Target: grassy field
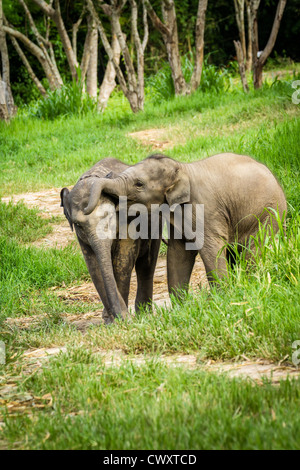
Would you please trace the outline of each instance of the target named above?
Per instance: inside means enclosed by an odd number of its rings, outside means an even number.
[[[281,182],[288,200],[287,229],[269,241],[255,265],[249,270],[242,261],[218,291],[195,291],[169,309],[160,307],[152,316],[145,312],[140,317],[108,326],[90,327],[85,335],[63,320],[62,313],[78,314],[98,309],[97,305],[86,302],[69,302],[58,297],[53,288],[79,284],[88,279],[88,273],[77,245],[72,244],[62,249],[43,249],[32,246],[32,242],[50,233],[57,218],[46,219],[20,202],[17,206],[0,203],[0,338],[6,345],[6,366],[0,366],[0,448],[144,449],[239,449],[252,448],[265,449],[300,448],[299,380],[284,380],[277,387],[266,381],[262,384],[201,371],[170,368],[156,360],[164,354],[196,354],[199,366],[210,361],[235,361],[246,357],[252,360],[260,358],[292,365],[292,343],[300,339],[299,286],[300,269],[299,170],[300,127],[299,106],[293,104],[291,82],[285,81],[245,95],[238,85],[225,93],[197,93],[190,97],[178,98],[155,105],[148,103],[144,112],[133,116],[122,96],[114,96],[105,114],[65,118],[47,121],[30,117],[23,112],[8,125],[0,123],[0,196],[73,185],[81,174],[101,158],[112,156],[133,164],[154,151],[128,135],[133,132],[155,128],[164,130],[165,136],[173,145],[163,153],[182,161],[194,161],[222,151],[248,154],[267,164]],[[65,350],[39,367],[28,364],[23,355],[25,350],[63,345]],[[111,351],[120,350],[129,355],[119,366],[107,366],[98,354],[99,350]],[[5,319],[40,316],[42,320],[25,329],[20,329]],[[145,363],[138,365],[133,360],[136,354],[146,355]],[[7,391],[2,396],[1,387]]]

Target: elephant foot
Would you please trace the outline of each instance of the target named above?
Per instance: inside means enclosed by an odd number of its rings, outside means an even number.
[[[110,324],[114,322],[114,317],[107,312],[105,308],[102,313],[102,318],[105,325],[106,325]]]
[[[104,324],[108,325],[114,322],[116,318],[112,315],[107,312],[105,308],[102,313],[102,317]],[[123,311],[122,311],[118,318],[123,320],[127,320],[132,317],[131,316],[130,313],[127,310]]]

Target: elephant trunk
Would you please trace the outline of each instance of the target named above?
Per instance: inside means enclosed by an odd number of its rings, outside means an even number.
[[[103,178],[97,179],[94,183],[92,187],[88,205],[84,210],[84,214],[88,215],[92,213],[96,207],[99,200],[102,192],[118,197],[127,195],[125,179],[120,177],[113,179]]]
[[[119,293],[117,287],[113,270],[111,254],[111,244],[108,245],[104,240],[97,239],[97,234],[90,239],[90,243],[93,250],[96,256],[98,264],[101,274],[103,280],[103,284],[105,292],[105,296],[102,297],[102,300],[106,309],[109,313],[115,317],[121,316],[122,317],[126,316],[127,312],[127,308],[125,302],[121,302]]]

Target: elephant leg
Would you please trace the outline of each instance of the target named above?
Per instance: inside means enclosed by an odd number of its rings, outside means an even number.
[[[79,243],[87,266],[89,273],[97,291],[102,302],[104,306],[104,311],[103,309],[102,315],[103,319],[106,324],[114,322],[114,317],[110,314],[106,307],[108,305],[108,301],[106,296],[103,279],[99,268],[96,256],[91,247],[83,242],[82,240],[78,238]],[[125,308],[124,301],[119,295],[121,305]]]
[[[225,241],[217,237],[211,238],[206,235],[204,247],[200,250],[200,254],[204,264],[208,280],[210,285],[216,285],[218,282],[218,278],[220,279],[224,277],[228,274],[227,268],[226,249],[222,249],[224,248]]]
[[[134,268],[135,263],[138,253],[140,240],[132,240],[128,238],[128,239],[117,240],[116,244],[113,250],[113,266],[115,278],[119,291],[127,307],[128,307],[128,300],[130,288],[130,284],[132,272]]]
[[[153,284],[154,274],[160,247],[161,240],[154,239],[147,241],[147,249],[145,253],[137,259],[135,266],[137,278],[137,292],[136,296],[135,305],[136,312],[138,312],[145,307],[149,307],[149,305],[152,301],[153,297]]]
[[[168,243],[167,258],[167,266],[168,286],[169,294],[174,294],[178,299],[182,295],[182,291],[188,292],[188,289],[191,275],[195,262],[198,251],[186,250],[184,241],[170,238]]]

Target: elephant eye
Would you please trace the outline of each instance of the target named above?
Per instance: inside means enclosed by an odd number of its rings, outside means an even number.
[[[137,188],[141,188],[144,187],[144,183],[141,181],[137,181],[135,184],[135,185]]]
[[[78,223],[74,223],[74,226],[78,228],[81,228],[81,225]]]

